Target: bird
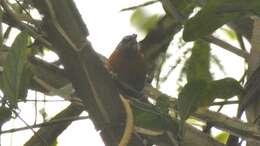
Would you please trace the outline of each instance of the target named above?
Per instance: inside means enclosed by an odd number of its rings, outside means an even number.
[[[144,56],[141,52],[139,43],[137,41],[137,37],[138,36],[136,34],[128,35],[122,39],[108,59],[107,63],[107,67],[108,69],[113,75],[116,79],[120,86],[119,88],[124,96],[125,95],[132,97],[140,96],[143,96],[142,91],[145,85],[147,71]]]

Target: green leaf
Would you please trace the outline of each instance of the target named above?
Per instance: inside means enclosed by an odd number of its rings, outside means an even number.
[[[223,78],[225,79],[216,80],[209,83],[209,92],[210,96],[215,97],[213,98],[228,99],[236,95],[240,95],[242,93],[243,89],[243,88],[238,81],[232,78]]]
[[[0,127],[6,122],[10,120],[11,118],[12,113],[9,108],[7,108],[3,106],[1,106],[0,109]]]
[[[49,92],[49,95],[53,96],[56,95],[63,97],[71,96],[75,91],[75,90],[72,85],[73,84],[69,83],[67,84],[62,87],[58,89],[55,89]]]
[[[133,110],[134,116],[134,120],[135,126],[140,127],[146,129],[158,131],[164,130],[169,128],[176,131],[178,127],[177,123],[178,122],[173,120],[169,117],[168,113],[166,114],[158,108],[154,106],[149,104],[145,104],[141,102],[135,100],[131,100],[131,106]],[[162,96],[161,98],[163,98]]]
[[[184,87],[183,87],[178,96],[177,106],[178,110],[178,114],[180,117],[179,127],[178,134],[180,138],[183,137],[184,133],[184,124],[185,122],[192,113],[195,112],[200,105],[201,100],[202,100],[207,97],[208,97],[207,92],[207,81],[203,80],[196,80],[188,82]]]
[[[31,53],[31,49],[27,47],[29,45],[30,41],[30,37],[25,33],[21,32],[16,38],[13,43],[8,54],[6,61],[4,65],[3,78],[3,90],[4,94],[7,98],[11,105],[11,107],[16,107],[17,105],[17,100],[19,99],[23,99],[26,97],[27,93],[28,86],[31,76],[28,63],[27,60],[28,55]]]
[[[146,112],[139,110],[135,110],[134,115],[135,119],[134,117],[134,122],[136,126],[141,127],[146,129],[157,130],[162,130],[167,128],[167,127],[164,121],[161,117],[160,115],[155,114],[147,112]]]
[[[154,27],[156,23],[159,19],[159,15],[155,14],[155,15],[148,14],[144,9],[137,9],[132,15],[130,19],[131,22],[133,26],[134,26],[139,30],[145,33],[146,33]]]
[[[152,29],[156,24],[159,19],[159,15],[152,15],[150,16],[146,19],[141,27],[141,29],[143,29],[146,33]]]
[[[187,22],[184,27],[183,38],[186,41],[192,41],[210,34],[223,25],[230,21],[234,20],[243,16],[255,7],[255,3],[259,5],[257,1],[255,0],[247,0],[249,1],[243,0],[209,0],[203,8],[193,17],[189,20]]]
[[[215,137],[215,139],[224,144],[226,144],[227,140],[229,136],[230,135],[226,132],[223,132],[219,134]]]
[[[195,80],[187,83],[180,92],[178,96],[177,106],[180,118],[184,121],[197,109],[200,104],[201,100],[206,97],[208,97],[207,92],[207,81],[203,80]]]
[[[53,146],[58,146],[58,141],[56,140],[50,145]]]
[[[237,38],[236,33],[231,29],[227,28],[223,28],[221,29],[226,35],[227,33],[227,35],[230,39],[235,40]]]

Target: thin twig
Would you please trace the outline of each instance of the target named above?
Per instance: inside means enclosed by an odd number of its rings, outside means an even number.
[[[38,114],[38,107],[37,103],[39,102],[34,102],[35,112],[35,117],[34,115],[35,120],[34,118],[34,124],[38,123],[37,122]],[[37,100],[37,91],[35,91],[35,100]]]
[[[20,21],[19,18],[8,5],[6,1],[7,0],[1,0],[0,2],[2,6],[5,11],[15,22],[20,28],[26,30],[33,38],[38,40],[42,43],[47,47],[52,48],[52,46],[50,42],[49,42],[40,35],[31,27]]]
[[[39,78],[36,76],[34,76],[33,79],[46,90],[50,92],[51,91],[53,91],[57,89],[53,87],[43,80]],[[83,106],[82,102],[81,102],[80,98],[74,97],[73,99],[72,97],[60,96],[66,100],[70,101],[80,106]]]
[[[41,137],[42,136],[38,134],[22,117],[20,117],[20,115],[14,110],[11,111],[15,114],[16,118],[17,117],[25,124],[28,129],[29,129],[36,135],[40,138],[45,145],[48,145],[48,143],[45,139]]]
[[[220,105],[224,105],[233,104],[237,104],[240,102],[236,100],[237,101],[227,101],[215,102],[211,104],[211,106]]]
[[[138,8],[147,6],[158,2],[160,1],[156,0],[152,0],[154,1],[149,1],[139,5],[128,7],[120,10],[120,12],[132,10],[134,10]]]
[[[40,25],[40,21],[38,20],[33,19],[33,18],[30,13],[31,12],[27,11],[27,9],[22,5],[20,1],[16,0],[15,0],[16,2],[21,8],[25,13],[26,14],[20,13],[22,14],[17,14],[17,15],[21,21],[23,21],[21,20],[28,22],[26,23],[30,23],[36,26],[39,26]]]
[[[26,9],[20,2],[21,1],[15,0],[16,2],[21,8],[25,13],[27,15],[32,19],[33,19],[31,15]]]
[[[32,99],[34,100],[27,100],[17,101],[20,102],[67,102],[72,100],[63,100],[65,99],[57,100],[42,100],[36,99],[38,100]],[[79,100],[74,100],[77,101]],[[72,101],[74,101],[73,99]]]
[[[42,127],[51,126],[65,122],[75,121],[80,120],[89,119],[89,116],[83,116],[79,117],[71,117],[58,120],[48,121],[50,122],[45,122],[29,126],[32,128],[38,128]],[[6,130],[1,132],[1,134],[11,133],[21,131],[30,129],[30,128],[26,126],[26,127],[15,128],[13,129]]]

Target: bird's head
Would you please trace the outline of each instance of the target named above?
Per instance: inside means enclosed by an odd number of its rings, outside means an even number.
[[[137,54],[139,51],[140,47],[136,39],[137,37],[137,35],[135,34],[131,34],[133,35],[128,35],[123,38],[116,48],[118,51],[122,52],[124,56],[126,56],[130,57]]]

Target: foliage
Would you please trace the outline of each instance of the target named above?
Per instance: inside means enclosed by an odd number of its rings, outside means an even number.
[[[259,1],[255,0],[251,0],[247,1],[243,0],[220,0],[216,1],[212,0],[209,0],[203,8],[196,15],[186,22],[185,27],[183,35],[183,39],[186,41],[190,41],[206,36],[210,34],[218,28],[227,23],[231,21],[239,18],[249,14],[253,13],[259,15],[259,11],[260,5]]]
[[[183,125],[183,124],[189,116],[193,113],[199,108],[204,107],[202,108],[208,107],[211,105],[216,98],[226,99],[226,100],[232,97],[237,95],[241,95],[243,89],[239,83],[239,82],[232,78],[223,78],[225,79],[211,81],[203,80],[193,80],[189,82],[183,87],[178,96],[178,100],[177,104],[178,108],[178,112],[181,120],[181,129]]]
[[[191,50],[191,55],[187,60],[185,65],[184,66],[185,68],[184,72],[186,73],[187,81],[198,80],[204,80],[208,81],[212,80],[212,76],[210,72],[210,56],[211,58],[210,49],[211,49],[208,43],[204,41],[196,41],[194,44],[193,48]]]
[[[258,140],[253,136],[260,134],[251,132],[252,128],[238,130],[228,126],[224,127],[219,126],[219,119],[225,119],[232,120],[222,114],[218,117],[214,117],[209,112],[205,112],[209,115],[200,115],[200,110],[208,111],[217,99],[225,100],[218,111],[233,97],[239,97],[244,95],[244,90],[241,83],[233,77],[223,76],[219,79],[215,79],[215,70],[225,71],[226,62],[219,59],[217,54],[212,54],[213,44],[217,45],[241,57],[240,53],[244,54],[244,59],[248,60],[248,54],[243,46],[243,35],[247,39],[251,38],[253,29],[251,16],[260,16],[260,4],[259,0],[163,0],[149,4],[160,3],[165,14],[151,13],[144,8],[145,4],[127,10],[133,10],[130,20],[131,24],[145,37],[140,42],[140,50],[144,56],[148,69],[147,87],[156,84],[156,88],[145,89],[140,95],[146,98],[143,102],[140,97],[134,98],[129,97],[129,102],[134,115],[134,127],[147,130],[156,135],[150,135],[139,131],[131,135],[134,138],[127,140],[133,145],[142,145],[143,141],[147,141],[151,145],[177,145],[176,143],[186,146],[191,141],[194,146],[206,143],[222,145],[218,142],[225,143],[230,133],[222,133],[215,137],[218,141],[214,141],[208,137],[213,133],[193,129],[186,124],[187,118],[195,121],[189,125],[204,127],[195,123],[204,122],[210,129],[211,126],[234,133],[242,138]],[[100,133],[106,145],[118,145],[125,130],[126,116],[125,109],[119,97],[122,87],[114,81],[104,66],[105,58],[103,63],[87,38],[89,33],[73,1],[28,0],[11,2],[5,0],[1,1],[0,17],[1,26],[6,25],[6,29],[1,29],[0,40],[1,44],[0,53],[0,88],[4,95],[1,99],[0,116],[0,126],[7,122],[15,115],[14,120],[19,116],[19,101],[27,102],[27,94],[29,90],[40,92],[49,95],[57,95],[74,103],[50,120],[56,122],[60,120],[65,120],[53,127],[41,127],[38,133],[33,136],[26,142],[25,146],[36,145],[51,143],[58,146],[57,137],[73,122],[68,118],[78,118],[83,109],[87,111],[96,128]],[[41,60],[36,56],[45,56],[47,51],[40,51],[43,49],[54,52],[59,57],[58,61],[52,62]],[[180,90],[175,92],[179,97],[174,98],[158,91],[164,84],[168,84],[167,89],[172,91],[177,86]],[[224,33],[241,44],[240,48],[233,47],[230,49],[230,42],[225,42]],[[217,29],[221,32],[219,38],[224,41],[220,43],[208,38],[216,38],[213,34]],[[42,16],[39,20],[33,17],[35,10]],[[14,35],[15,39],[9,48],[7,41],[11,40]],[[18,29],[20,33],[12,34],[14,29]],[[181,83],[172,79],[182,79]],[[220,66],[213,69],[213,65]],[[247,133],[246,137],[243,133]]]
[[[145,34],[149,32],[149,30],[151,30],[154,26],[158,20],[159,16],[160,15],[155,14],[153,15],[149,14],[148,15],[146,11],[141,8],[136,10],[135,11],[132,15],[130,19],[131,22],[133,26],[134,26],[140,31],[145,33]]]
[[[16,38],[11,47],[7,57],[6,62],[4,66],[3,77],[3,86],[2,84],[4,94],[10,104],[11,107],[16,107],[19,99],[24,100],[26,97],[29,84],[31,77],[29,67],[27,60],[31,52],[31,50],[28,46],[30,42],[30,39],[27,33],[21,32]]]
[[[223,132],[219,134],[216,136],[216,138],[217,140],[224,144],[226,143],[229,135],[227,134],[229,133]]]

